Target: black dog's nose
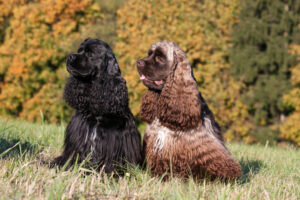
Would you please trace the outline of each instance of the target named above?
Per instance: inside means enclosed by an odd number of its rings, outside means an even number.
[[[76,55],[74,54],[69,54],[67,58],[67,61],[70,63],[74,62],[75,58],[76,60]]]
[[[145,61],[141,59],[137,60],[137,66],[140,67],[144,67],[145,65]]]

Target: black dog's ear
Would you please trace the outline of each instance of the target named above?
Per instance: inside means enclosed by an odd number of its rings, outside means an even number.
[[[107,52],[106,56],[107,72],[109,75],[114,76],[120,76],[121,74],[119,66],[117,61],[115,57],[112,52]]]

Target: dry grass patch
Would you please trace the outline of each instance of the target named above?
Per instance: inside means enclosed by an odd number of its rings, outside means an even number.
[[[48,168],[47,163],[60,153],[63,141],[64,125],[59,126],[12,121],[8,122],[2,121],[0,125],[0,199],[221,199],[284,199],[293,200],[300,199],[300,150],[293,147],[286,148],[252,145],[246,145],[234,143],[228,145],[230,150],[239,161],[243,168],[243,176],[235,182],[225,183],[217,180],[212,182],[208,181],[196,182],[192,179],[184,181],[176,178],[164,182],[158,177],[151,177],[148,172],[138,168],[126,169],[126,175],[122,177],[110,176],[105,174],[87,170],[78,165],[74,169],[66,171]]]

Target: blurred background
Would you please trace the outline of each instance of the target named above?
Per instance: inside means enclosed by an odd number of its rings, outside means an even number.
[[[249,143],[292,144],[300,147],[300,57],[300,0],[130,0],[0,0],[0,115],[2,120],[18,119],[36,122],[43,121],[49,123],[67,123],[73,112],[64,102],[62,98],[63,89],[68,74],[65,67],[66,55],[77,50],[80,43],[87,37],[102,39],[110,45],[116,55],[123,75],[127,82],[131,108],[140,126],[143,126],[138,117],[141,99],[146,89],[140,82],[136,67],[136,60],[146,56],[150,45],[161,40],[175,41],[186,53],[194,71],[200,90],[219,122],[228,141],[234,140]]]

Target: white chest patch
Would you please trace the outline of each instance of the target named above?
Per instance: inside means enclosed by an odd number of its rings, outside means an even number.
[[[153,151],[156,152],[160,152],[162,149],[164,145],[165,140],[167,132],[165,129],[161,129],[163,130],[159,130],[157,133],[157,136]]]
[[[91,144],[91,152],[92,154],[95,148],[95,144],[96,145],[95,141],[97,134],[97,127],[94,127],[90,136]]]
[[[163,149],[163,148],[172,147],[173,145],[177,145],[178,141],[182,139],[188,143],[188,142],[192,142],[196,140],[200,140],[198,141],[200,145],[206,145],[202,143],[203,138],[210,138],[210,141],[212,141],[221,148],[226,149],[223,144],[218,138],[215,131],[212,123],[210,119],[206,117],[204,119],[204,124],[200,124],[195,128],[190,129],[185,131],[174,131],[166,127],[162,126],[158,119],[156,118],[152,123],[147,126],[146,131],[145,133],[150,137],[155,137],[155,139],[153,147],[153,152],[159,154],[159,156]]]
[[[147,126],[146,132],[150,134],[152,134],[156,136],[156,138],[154,142],[153,151],[155,153],[160,153],[163,148],[169,140],[170,136],[171,131],[172,132],[169,128],[162,126],[157,118],[156,118],[151,124]]]

